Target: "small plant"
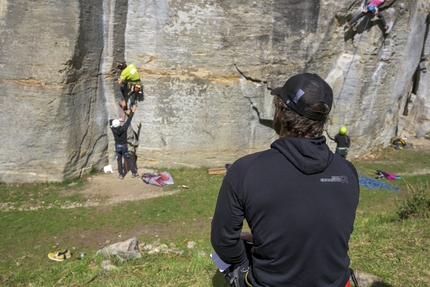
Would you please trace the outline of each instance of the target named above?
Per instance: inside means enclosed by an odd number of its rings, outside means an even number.
[[[93,165],[90,170],[89,173],[89,175],[96,175],[100,173],[100,171],[97,167]]]
[[[397,213],[400,219],[407,219],[411,217],[417,217],[430,218],[430,192],[428,188],[427,184],[421,186],[417,188],[412,186],[408,186],[408,196],[401,205],[398,210]]]

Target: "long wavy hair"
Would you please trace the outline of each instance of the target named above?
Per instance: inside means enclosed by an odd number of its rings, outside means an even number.
[[[310,119],[297,113],[289,108],[277,94],[273,99],[275,106],[275,113],[273,122],[273,126],[275,130],[280,137],[317,137],[323,135],[324,127],[328,119],[328,115],[330,111],[330,107],[324,103],[317,103],[309,107],[308,110],[314,112],[326,115],[325,119],[320,121]]]

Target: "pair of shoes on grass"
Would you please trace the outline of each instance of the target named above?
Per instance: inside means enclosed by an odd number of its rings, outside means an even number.
[[[65,249],[66,250],[53,252],[48,254],[48,256],[51,260],[58,261],[63,261],[71,257],[71,252],[69,250]]]

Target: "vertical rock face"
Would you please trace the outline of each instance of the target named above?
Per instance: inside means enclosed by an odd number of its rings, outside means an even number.
[[[271,89],[284,84],[287,78],[299,72],[319,73],[333,87],[335,98],[327,131],[333,136],[341,125],[347,125],[352,140],[351,157],[365,154],[378,147],[386,146],[392,137],[407,134],[424,138],[430,129],[428,60],[430,52],[428,36],[428,16],[430,0],[387,1],[380,9],[391,28],[387,35],[380,30],[378,18],[365,17],[349,30],[344,30],[345,23],[362,10],[363,1],[337,1],[293,0],[285,1],[205,0],[171,1],[135,0],[51,1],[0,0],[0,90],[2,143],[0,157],[0,180],[5,182],[24,181],[56,181],[80,175],[92,167],[100,168],[109,162],[114,164],[113,141],[107,119],[121,116],[114,64],[115,60],[125,60],[138,66],[145,92],[145,101],[138,104],[133,125],[142,124],[138,150],[138,166],[178,167],[221,166],[251,152],[267,149],[276,136],[271,126],[273,113]]]
[[[107,146],[106,127],[107,117],[104,98],[100,92],[99,79],[99,69],[103,47],[102,21],[103,17],[101,7],[102,1],[92,1],[92,5],[87,4],[88,1],[26,1],[16,0],[10,1],[0,0],[0,34],[2,45],[0,52],[1,127],[2,139],[0,165],[0,179],[5,182],[18,181],[51,181],[78,176],[84,171],[94,165],[100,165],[106,160],[105,155]]]

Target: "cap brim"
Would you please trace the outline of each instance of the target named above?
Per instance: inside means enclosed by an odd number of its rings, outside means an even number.
[[[271,91],[271,95],[281,95],[281,93],[282,87],[277,87],[279,88],[276,88]]]

